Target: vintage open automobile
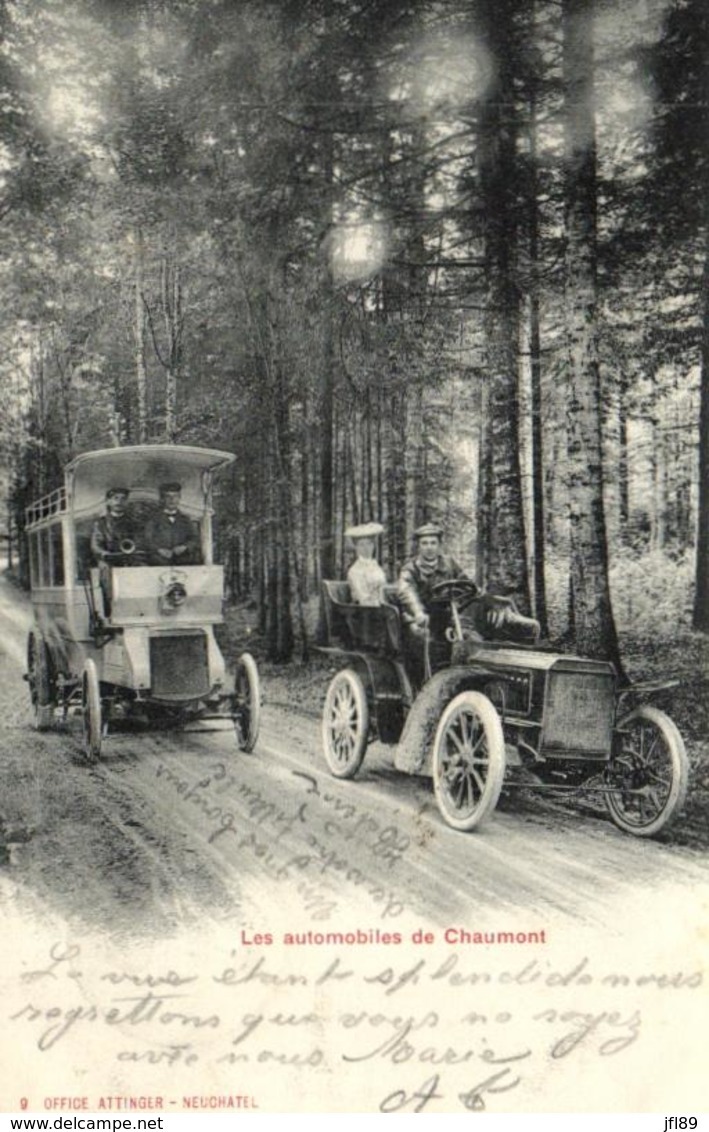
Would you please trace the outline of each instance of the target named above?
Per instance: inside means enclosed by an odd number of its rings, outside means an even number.
[[[641,704],[639,699],[673,683],[620,686],[612,663],[563,654],[539,643],[537,622],[519,615],[511,599],[482,594],[470,579],[458,579],[435,586],[430,632],[426,635],[424,669],[417,672],[415,658],[407,654],[407,640],[393,587],[387,587],[387,603],[375,608],[353,605],[346,582],[323,582],[327,640],[321,649],[343,665],[328,685],[322,721],[322,746],[331,773],[345,779],[357,774],[371,738],[394,745],[394,766],[404,773],[432,777],[437,804],[445,821],[456,830],[471,831],[496,809],[503,784],[555,792],[590,792],[603,799],[613,821],[623,830],[643,838],[657,833],[683,806],[688,784],[688,762],[682,737],[672,720],[661,710]]]
[[[221,730],[233,726],[238,747],[249,752],[256,743],[259,728],[260,696],[258,669],[251,655],[244,652],[230,670],[215,639],[215,627],[223,621],[224,570],[212,559],[212,486],[214,474],[235,459],[230,453],[187,446],[147,445],[86,452],[66,465],[64,485],[29,506],[26,517],[34,624],[28,637],[27,674],[36,727],[41,730],[80,711],[83,721],[84,752],[91,761],[97,759],[110,725],[120,721]],[[151,564],[140,534],[126,540],[99,565],[93,558],[90,541],[95,522],[104,513],[107,490],[118,486],[129,490],[128,505],[134,531],[141,532],[159,507],[159,484],[175,480],[182,485],[180,509],[192,522],[199,539],[198,565]]]

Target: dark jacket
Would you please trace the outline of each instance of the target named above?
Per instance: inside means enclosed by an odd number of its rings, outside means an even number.
[[[431,592],[434,586],[438,583],[465,576],[463,572],[453,558],[439,554],[436,560],[429,565],[420,557],[411,560],[405,564],[400,573],[397,586],[398,597],[406,618],[415,622],[422,614],[430,612]]]
[[[146,523],[144,539],[150,561],[157,565],[169,561],[179,565],[199,564],[201,560],[201,549],[199,535],[196,525],[185,515],[178,511],[172,517],[163,511]],[[160,550],[167,550],[171,552],[170,558],[166,559],[157,552]],[[174,556],[175,547],[186,546],[184,553]]]
[[[127,541],[135,544],[137,535],[135,524],[128,514],[124,513],[120,516],[112,516],[108,514],[96,520],[92,529],[90,545],[93,558],[98,562],[103,561],[107,555],[121,554],[121,544]]]

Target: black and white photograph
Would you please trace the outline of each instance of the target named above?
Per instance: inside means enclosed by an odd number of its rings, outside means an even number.
[[[0,907],[2,930],[0,1113],[60,1118],[91,1114],[170,1132],[170,1119],[280,1113],[653,1113],[685,1130],[709,1109],[705,1049],[709,876],[709,11],[705,0],[0,0]]]

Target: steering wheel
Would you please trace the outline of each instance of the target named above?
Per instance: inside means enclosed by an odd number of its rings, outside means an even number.
[[[435,601],[456,601],[462,612],[471,602],[481,595],[477,584],[469,578],[459,578],[455,579],[449,579],[436,583],[431,589],[431,598]]]

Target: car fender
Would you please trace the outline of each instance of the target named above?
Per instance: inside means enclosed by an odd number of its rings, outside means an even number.
[[[362,652],[345,652],[338,649],[338,657],[343,662],[341,666],[353,668],[361,677],[373,705],[380,699],[389,699],[395,697],[401,701],[407,692],[401,681],[401,666],[394,661],[384,657],[378,657]]]
[[[410,685],[401,663],[390,658],[374,656],[368,653],[353,651],[345,651],[339,648],[332,651],[337,657],[340,667],[353,669],[362,679],[366,693],[372,721],[384,741],[391,741],[389,734],[391,730],[391,708],[405,709],[413,698]],[[322,648],[318,651],[326,653],[332,650]],[[400,729],[399,724],[396,728],[396,738]],[[386,713],[387,721],[383,720]],[[384,726],[379,727],[380,721]]]
[[[431,776],[431,751],[436,729],[442,712],[447,704],[462,691],[481,690],[490,679],[490,667],[467,665],[463,667],[448,668],[437,673],[426,683],[416,698],[408,715],[398,744],[394,754],[394,762],[396,769],[405,773]]]

